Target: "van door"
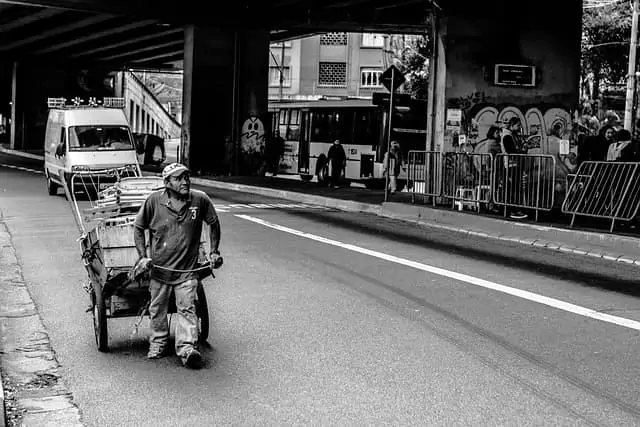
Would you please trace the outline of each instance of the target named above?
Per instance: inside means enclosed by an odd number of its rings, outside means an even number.
[[[68,147],[66,143],[66,130],[62,125],[61,116],[60,112],[52,111],[48,120],[45,135],[45,172],[46,176],[58,182],[62,183],[59,174],[61,169],[64,168],[64,164]]]

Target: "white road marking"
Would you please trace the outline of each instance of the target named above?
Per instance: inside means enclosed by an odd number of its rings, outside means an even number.
[[[589,318],[640,331],[640,322],[599,312],[595,310],[523,290],[514,288],[464,274],[451,271],[364,248],[315,235],[272,223],[255,217],[241,214],[236,214],[235,216],[270,228],[308,239],[367,255],[413,268],[430,273],[500,292]]]
[[[13,165],[5,164],[0,163],[0,166],[15,169],[30,172],[38,174],[44,174],[44,172],[43,171],[27,168]]]
[[[215,204],[215,207],[218,212],[225,213],[229,213],[230,211],[235,209],[237,213],[237,211],[243,209],[247,210],[264,209],[299,209],[322,210],[329,210],[330,208],[322,206],[315,205],[299,204],[267,204],[253,203],[251,204]]]

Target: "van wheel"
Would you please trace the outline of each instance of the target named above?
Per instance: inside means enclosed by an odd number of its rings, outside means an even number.
[[[56,195],[57,195],[59,185],[51,180],[51,178],[47,177],[46,183],[47,181],[47,186],[48,194],[53,196]]]

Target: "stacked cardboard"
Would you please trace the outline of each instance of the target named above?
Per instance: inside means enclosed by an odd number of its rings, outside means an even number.
[[[151,192],[164,188],[164,181],[159,177],[133,177],[122,179],[114,185],[100,192],[99,197],[94,206],[84,211],[86,221],[93,221],[102,220],[119,216],[137,211],[144,202]]]

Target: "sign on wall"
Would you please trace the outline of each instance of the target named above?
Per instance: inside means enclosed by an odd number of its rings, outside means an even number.
[[[494,84],[504,86],[529,87],[535,87],[537,83],[536,78],[536,66],[505,64],[495,64],[494,77]]]

